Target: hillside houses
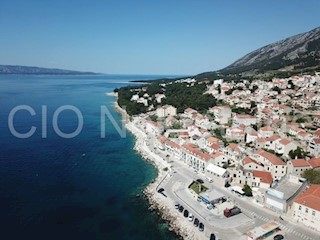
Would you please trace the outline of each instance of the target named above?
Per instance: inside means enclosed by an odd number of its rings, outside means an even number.
[[[146,133],[156,135],[158,143],[167,160],[176,161],[188,168],[200,178],[207,177],[220,187],[229,186],[242,189],[246,184],[254,189],[254,199],[261,204],[279,213],[284,213],[291,207],[292,199],[298,195],[308,185],[302,178],[304,172],[309,169],[320,169],[320,113],[317,105],[319,100],[315,92],[320,91],[320,84],[314,86],[308,77],[304,78],[299,77],[293,81],[295,88],[289,88],[288,79],[275,79],[271,82],[256,81],[244,83],[221,83],[221,94],[217,94],[217,89],[208,80],[207,90],[217,98],[217,104],[204,111],[194,109],[187,106],[179,113],[174,105],[161,105],[166,94],[158,94],[155,98],[140,93],[133,96],[133,101],[138,101],[141,97],[145,99],[153,98],[158,104],[154,111],[145,113],[141,122]],[[298,150],[304,151],[302,155],[294,157],[293,151]],[[300,213],[299,221],[307,215]],[[281,88],[281,92],[276,91],[275,87]],[[155,114],[158,121],[152,121]],[[291,187],[290,191],[285,191],[287,187]],[[300,211],[298,204],[296,212]],[[302,99],[304,95],[307,99]]]

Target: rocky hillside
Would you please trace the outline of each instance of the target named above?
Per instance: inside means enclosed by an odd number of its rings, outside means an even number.
[[[88,72],[84,72],[67,70],[59,69],[44,68],[34,67],[22,66],[4,65],[0,65],[0,74],[25,74],[44,75],[89,75],[94,74],[96,73]]]
[[[284,71],[289,71],[309,69],[313,68],[318,69],[320,68],[320,27],[308,32],[296,35],[260,48],[246,55],[224,69],[220,70],[220,72],[227,74],[241,73],[251,71],[258,73],[277,70]]]

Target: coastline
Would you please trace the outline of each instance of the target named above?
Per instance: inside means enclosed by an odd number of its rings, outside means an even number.
[[[199,233],[195,231],[195,228],[190,228],[186,222],[187,221],[174,207],[174,203],[171,199],[165,198],[160,194],[157,194],[157,189],[161,182],[167,178],[168,172],[163,169],[170,165],[158,159],[157,158],[154,153],[151,152],[145,144],[144,139],[146,138],[146,134],[136,127],[133,123],[128,121],[130,117],[125,110],[121,108],[118,104],[116,99],[114,104],[114,108],[125,118],[125,128],[129,131],[135,136],[136,140],[134,150],[138,152],[144,160],[148,161],[156,167],[158,175],[143,191],[144,197],[148,200],[149,204],[149,210],[157,212],[161,219],[168,223],[169,227],[169,231],[175,232],[181,239],[188,240],[199,240],[204,238]]]

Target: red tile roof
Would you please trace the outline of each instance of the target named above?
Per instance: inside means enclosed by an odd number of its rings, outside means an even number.
[[[214,144],[214,143],[218,143],[218,139],[214,137],[209,137],[207,140],[208,142]]]
[[[195,156],[205,161],[209,161],[212,157],[210,154],[204,153],[199,149],[192,146],[193,145],[195,144],[185,144],[181,146],[186,150],[186,151]]]
[[[272,136],[268,138],[267,137],[267,141],[268,141],[272,142],[277,140],[280,139],[280,136],[276,135],[274,135]]]
[[[263,127],[259,130],[264,131],[273,131],[273,127],[272,129],[270,126],[267,126]]]
[[[272,184],[273,180],[271,173],[266,171],[253,170],[253,172],[252,172],[254,177],[257,177],[261,179],[261,182],[269,184]]]
[[[319,129],[315,131],[314,134],[314,135],[319,136],[320,136],[320,129]]]
[[[309,160],[308,159],[308,163],[314,168],[316,168],[320,167],[320,158],[313,158]]]
[[[280,158],[275,155],[265,151],[263,149],[259,149],[256,151],[256,155],[257,154],[263,157],[268,160],[268,161],[274,165],[285,165],[287,164],[280,159]]]
[[[316,144],[320,144],[320,138],[314,138],[313,140]]]
[[[282,139],[280,142],[281,144],[286,145],[290,144],[292,142],[290,140],[286,139]]]
[[[262,165],[255,160],[249,157],[247,157],[242,160],[243,165],[250,164],[250,163],[254,163],[258,165]]]
[[[213,144],[209,147],[215,150],[218,150],[220,147],[220,145],[215,143],[216,144]]]
[[[240,149],[238,145],[234,143],[232,143],[228,145],[227,148],[229,148],[234,151],[240,151]]]
[[[295,167],[308,167],[311,165],[304,159],[297,159],[295,160],[291,160],[292,165]]]
[[[315,210],[320,211],[320,185],[318,185],[312,184],[309,188],[302,193],[297,196],[294,201],[295,202],[299,204]]]

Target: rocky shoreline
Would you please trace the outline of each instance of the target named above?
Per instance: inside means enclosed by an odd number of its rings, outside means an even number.
[[[143,136],[141,132],[130,122],[126,121],[125,125],[128,131],[129,131],[135,136],[136,140],[134,149],[147,161],[154,165],[158,171],[158,176],[144,189],[143,194],[148,201],[150,205],[149,210],[157,213],[161,218],[163,220],[168,223],[169,227],[169,231],[175,232],[181,239],[190,240],[197,240],[204,239],[192,228],[190,228],[190,222],[185,223],[187,221],[174,207],[173,201],[169,199],[164,199],[163,195],[157,194],[157,188],[159,185],[167,175],[167,172],[164,170],[165,166],[160,162],[145,151],[143,147]],[[124,109],[123,109],[115,102],[114,106],[116,110],[122,114],[127,119],[129,119],[129,116]]]

